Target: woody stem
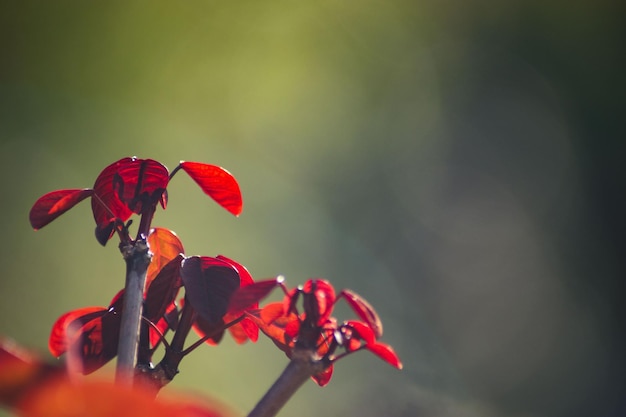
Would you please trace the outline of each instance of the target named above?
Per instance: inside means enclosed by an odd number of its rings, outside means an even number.
[[[116,369],[116,383],[125,386],[132,386],[140,333],[140,326],[143,304],[143,295],[146,278],[146,272],[151,260],[151,255],[146,239],[142,238],[132,242],[126,242],[120,248],[126,262],[126,280],[118,347],[118,357]]]

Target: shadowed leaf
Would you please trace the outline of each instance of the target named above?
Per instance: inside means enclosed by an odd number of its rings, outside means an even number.
[[[237,270],[226,261],[215,258],[194,256],[184,259],[181,270],[181,275],[186,291],[186,298],[201,317],[212,325],[217,325],[227,311],[229,301],[233,293],[239,286],[240,282]]]
[[[59,357],[67,351],[68,345],[73,343],[79,336],[79,330],[87,323],[96,318],[100,317],[106,313],[107,309],[103,307],[87,307],[68,312],[59,317],[53,325],[51,333],[49,338],[48,345],[49,350],[54,357]]]

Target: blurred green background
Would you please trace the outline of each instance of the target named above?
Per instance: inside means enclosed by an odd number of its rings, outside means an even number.
[[[225,255],[244,263],[258,279],[284,274],[293,286],[310,277],[327,277],[339,288],[353,288],[376,307],[385,325],[384,340],[394,346],[406,365],[401,373],[365,352],[340,361],[329,386],[322,389],[308,382],[281,414],[287,416],[626,416],[624,365],[624,166],[624,9],[622,1],[574,2],[508,1],[282,1],[90,2],[84,1],[14,2],[0,1],[0,227],[4,237],[0,243],[0,333],[45,354],[50,326],[65,311],[88,305],[106,305],[123,283],[124,266],[114,241],[104,249],[95,241],[89,203],[84,203],[35,234],[26,218],[33,202],[43,193],[60,188],[90,187],[103,166],[126,155],[157,159],[172,168],[182,159],[223,165],[237,177],[244,195],[244,213],[237,220],[213,203],[181,173],[169,187],[170,207],[157,213],[155,225],[171,228],[182,238],[188,254]],[[181,372],[167,390],[190,390],[219,398],[244,413],[249,411],[286,364],[286,357],[264,338],[256,345],[203,347],[181,363]]]

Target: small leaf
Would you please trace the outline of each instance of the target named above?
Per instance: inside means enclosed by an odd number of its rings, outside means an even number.
[[[181,162],[179,166],[198,184],[205,194],[209,195],[213,199],[220,205],[232,214],[238,216],[242,211],[243,205],[241,193],[238,183],[232,174],[223,168],[218,166],[195,162]]]
[[[367,325],[361,322],[357,321],[350,320],[345,323],[345,325],[354,331],[361,340],[368,344],[376,343],[376,337],[374,331]]]
[[[345,289],[341,291],[340,296],[344,297],[352,309],[362,320],[366,322],[373,331],[377,339],[381,337],[383,333],[383,328],[382,323],[378,315],[372,306],[363,298],[350,290]]]
[[[391,346],[381,343],[376,343],[372,344],[366,344],[365,348],[378,356],[385,361],[398,369],[402,369],[403,366],[399,358]]]
[[[200,316],[211,324],[218,324],[226,312],[231,296],[239,286],[240,282],[237,270],[228,263],[217,258],[193,256],[184,260],[181,269],[181,277],[185,287],[187,299]]]
[[[41,196],[34,204],[29,213],[29,219],[32,227],[37,230],[43,227],[67,211],[86,198],[93,194],[93,190],[87,188],[83,189],[69,189],[53,191]]]

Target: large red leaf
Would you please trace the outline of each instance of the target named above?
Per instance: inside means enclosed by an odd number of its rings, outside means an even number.
[[[345,289],[341,291],[340,296],[344,297],[352,309],[362,320],[366,322],[373,331],[377,339],[381,337],[383,333],[383,327],[382,322],[373,307],[363,298],[350,290]]]
[[[233,293],[240,285],[239,275],[236,269],[228,262],[215,258],[194,256],[184,259],[181,270],[181,277],[185,287],[186,298],[201,317],[213,325],[219,323],[222,318],[227,311],[229,301]]]
[[[29,219],[32,227],[37,230],[43,227],[67,211],[86,198],[92,195],[93,190],[86,188],[84,189],[68,189],[53,191],[41,196],[34,204],[29,213]]]
[[[241,192],[238,183],[232,174],[223,168],[218,166],[203,163],[193,162],[181,162],[179,166],[200,186],[203,191],[229,212],[237,217],[242,211],[243,205]]]

